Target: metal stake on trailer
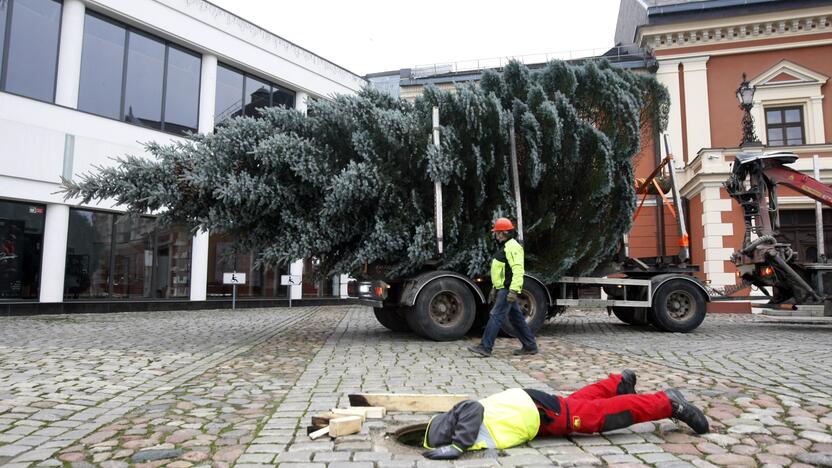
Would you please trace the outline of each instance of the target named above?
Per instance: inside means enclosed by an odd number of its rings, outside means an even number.
[[[519,241],[523,241],[523,224],[521,198],[519,179],[518,165],[516,145],[515,132],[513,119],[511,119],[509,131],[510,133],[510,142],[511,156],[512,172],[515,200],[517,212],[517,233]]]
[[[443,254],[443,226],[442,189],[441,182],[437,180],[434,182],[435,190],[435,217],[438,253]],[[435,105],[432,110],[433,143],[438,150],[441,150],[439,128],[439,108]]]

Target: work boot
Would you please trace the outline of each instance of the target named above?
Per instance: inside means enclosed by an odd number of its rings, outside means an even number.
[[[672,418],[676,419],[683,422],[693,429],[698,434],[704,434],[709,432],[709,423],[706,417],[702,411],[694,405],[687,401],[679,390],[675,389],[669,389],[664,392],[670,401],[672,409]]]
[[[538,353],[538,348],[531,348],[521,347],[521,348],[513,350],[512,354],[517,356],[524,355],[534,355]]]
[[[489,357],[491,356],[491,352],[487,350],[480,344],[476,345],[468,346],[468,350],[482,357]]]
[[[617,395],[632,394],[636,394],[635,386],[637,381],[637,377],[635,371],[627,369],[621,372],[622,377],[617,387]]]

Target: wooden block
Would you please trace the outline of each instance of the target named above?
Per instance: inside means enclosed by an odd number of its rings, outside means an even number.
[[[345,416],[330,420],[329,433],[331,437],[336,437],[353,434],[357,433],[361,431],[363,421],[361,416]]]
[[[311,425],[316,426],[320,428],[324,427],[328,425],[330,420],[339,416],[331,412],[326,412],[324,413],[319,413],[311,417]]]
[[[462,401],[470,399],[469,395],[459,394],[350,394],[349,399],[351,407],[383,407],[388,411],[438,412],[444,412],[449,410],[456,404]]]
[[[319,438],[330,433],[330,427],[328,426],[316,431],[309,434],[309,437],[314,440]]]
[[[361,416],[365,419],[378,419],[383,418],[386,413],[385,407],[371,407],[335,408],[330,412],[338,415],[357,415]]]

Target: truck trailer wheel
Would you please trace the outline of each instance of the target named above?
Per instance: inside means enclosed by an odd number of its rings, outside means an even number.
[[[631,325],[646,325],[649,323],[649,319],[642,319],[641,317],[649,318],[650,310],[645,310],[643,315],[639,314],[640,311],[634,307],[629,307],[613,306],[612,309],[613,314],[620,320],[625,323]]]
[[[400,309],[395,307],[383,307],[385,308],[374,307],[374,314],[378,322],[389,330],[396,332],[409,332],[411,329],[407,322],[404,315]]]
[[[528,325],[534,335],[542,326],[546,319],[548,310],[548,306],[546,293],[538,283],[526,280],[524,284],[524,288],[518,298],[518,302]],[[502,326],[502,331],[512,337],[517,337],[518,335],[514,327],[509,321],[507,317]]]
[[[652,324],[661,330],[671,332],[689,332],[697,328],[705,318],[707,305],[706,300],[701,290],[686,280],[671,280],[661,286],[653,299],[653,305]]]
[[[412,330],[418,334],[436,341],[452,341],[463,337],[472,326],[476,315],[476,299],[467,286],[460,281],[452,278],[444,278],[430,282],[419,294],[413,308],[406,316],[407,322]]]

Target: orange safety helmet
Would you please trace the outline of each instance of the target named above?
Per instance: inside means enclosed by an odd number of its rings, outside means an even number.
[[[501,217],[496,220],[493,228],[491,232],[504,231],[510,231],[514,230],[514,226],[512,222],[507,218]]]

